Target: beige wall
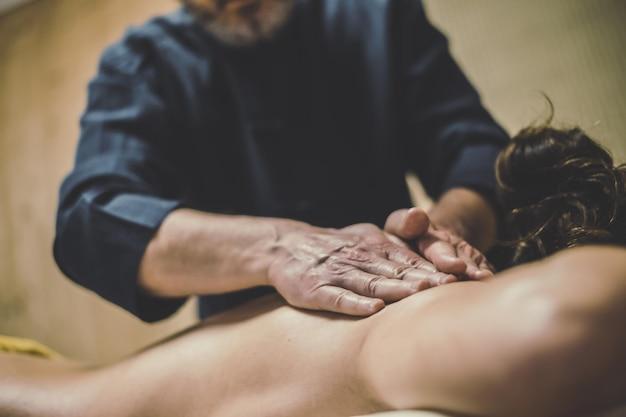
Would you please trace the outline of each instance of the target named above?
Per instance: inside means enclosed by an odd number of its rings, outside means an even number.
[[[174,0],[39,0],[0,18],[0,333],[36,338],[70,356],[99,361],[115,358],[192,321],[191,306],[173,320],[154,326],[147,326],[61,277],[51,258],[54,213],[58,185],[70,166],[78,132],[77,121],[85,101],[85,85],[93,72],[100,52],[104,46],[119,37],[126,26],[174,7]],[[473,0],[431,0],[427,2],[432,17],[450,36],[453,50],[471,78],[482,92],[486,103],[508,130],[513,131],[543,114],[545,107],[537,91],[546,91],[555,102],[557,119],[581,125],[612,148],[621,161],[626,160],[626,88],[625,83],[626,55],[622,54],[626,39],[621,17],[626,15],[626,2],[619,0]]]
[[[579,125],[593,137],[610,147],[618,161],[626,162],[626,34],[624,22],[626,14],[626,0],[425,0],[432,19],[450,36],[452,50],[462,65],[466,73],[480,90],[486,104],[496,117],[510,132],[515,133],[523,126],[546,115],[547,108],[539,92],[546,92],[554,102],[556,109],[556,121],[564,125]]]
[[[101,48],[118,38],[128,24],[141,22],[149,16],[170,9],[175,3],[169,0],[67,0],[39,0],[0,19],[0,333],[36,338],[73,357],[100,361],[107,360],[128,352],[184,325],[192,319],[189,308],[174,320],[155,326],[145,325],[124,312],[102,301],[92,294],[72,284],[58,272],[51,255],[54,213],[60,181],[71,165],[78,132],[78,117],[85,103],[85,86],[95,69]]]

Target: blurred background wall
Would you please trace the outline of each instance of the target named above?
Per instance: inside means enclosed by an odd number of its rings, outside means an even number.
[[[51,253],[57,190],[63,175],[70,169],[78,133],[78,119],[85,102],[85,86],[95,70],[99,54],[104,46],[117,39],[128,25],[140,23],[150,16],[173,9],[176,5],[173,0],[38,0],[0,16],[0,333],[35,338],[72,357],[100,362],[116,358],[193,322],[193,305],[189,305],[174,318],[157,325],[147,325],[64,279],[54,264]],[[452,50],[470,78],[481,92],[488,107],[509,132],[513,133],[526,124],[546,116],[547,108],[539,92],[543,91],[551,97],[556,107],[556,120],[566,125],[578,124],[610,148],[619,161],[626,160],[626,31],[622,20],[626,13],[625,0],[472,0],[426,0],[430,17],[450,38]]]
[[[449,35],[452,51],[469,77],[479,89],[488,108],[510,133],[515,133],[527,123],[545,119],[547,108],[539,92],[545,92],[553,101],[556,109],[555,120],[557,125],[579,125],[595,138],[613,150],[614,155],[621,163],[626,160],[626,12],[626,0],[526,0],[522,1],[510,0],[426,0],[432,21]]]
[[[150,327],[64,278],[55,266],[51,253],[58,188],[63,177],[71,167],[78,133],[78,118],[85,104],[86,84],[94,72],[101,50],[120,36],[128,25],[140,23],[153,14],[165,12],[177,5],[173,0],[37,0],[0,17],[0,333],[38,339],[65,354],[76,358],[100,361],[109,360],[129,352],[185,325],[192,320],[191,306],[172,320]]]

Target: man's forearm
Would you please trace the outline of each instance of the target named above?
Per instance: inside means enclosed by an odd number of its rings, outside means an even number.
[[[433,285],[446,283],[447,275],[436,271],[433,266],[406,247],[390,240],[384,232],[373,225],[362,224],[340,229],[327,229],[292,220],[241,216],[220,215],[185,209],[172,211],[161,225],[157,233],[148,245],[139,268],[139,283],[149,293],[163,297],[180,297],[191,295],[220,294],[253,287],[267,285],[274,287],[289,304],[302,308],[331,311],[354,315],[370,315],[383,308],[386,302],[393,302]]]
[[[455,188],[445,192],[428,213],[433,223],[438,226],[449,229],[457,234],[479,250],[483,252],[489,249],[495,241],[497,230],[496,214],[490,203],[480,194],[475,191],[464,188]]]
[[[161,296],[176,297],[197,294],[223,293],[267,284],[267,272],[272,259],[270,255],[274,244],[281,234],[298,229],[313,228],[305,223],[289,220],[213,214],[187,209],[181,209],[173,212],[165,219],[156,235],[149,244],[142,260],[139,273],[139,283],[149,292]]]

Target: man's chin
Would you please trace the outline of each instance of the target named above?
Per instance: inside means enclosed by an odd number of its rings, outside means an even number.
[[[232,46],[244,47],[253,45],[265,40],[271,39],[279,28],[269,31],[263,31],[259,29],[257,25],[251,24],[239,25],[235,27],[231,26],[224,26],[214,22],[204,24],[205,28],[218,39],[223,43]]]
[[[261,0],[260,5],[257,12],[251,15],[240,15],[232,13],[226,13],[220,14],[209,20],[204,20],[204,27],[223,43],[233,46],[248,46],[253,45],[259,42],[271,39],[287,21],[290,17],[293,6],[293,0]]]

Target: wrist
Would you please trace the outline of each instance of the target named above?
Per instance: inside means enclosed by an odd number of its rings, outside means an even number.
[[[462,188],[455,188],[446,192],[432,208],[429,212],[429,217],[436,226],[447,229],[456,234],[481,251],[487,250],[495,242],[497,225],[495,212],[490,203],[481,195],[473,190]]]
[[[280,236],[294,230],[303,229],[310,226],[300,222],[279,219],[215,214],[186,209],[181,209],[173,212],[165,219],[156,235],[148,245],[140,266],[139,283],[147,292],[156,295],[172,297],[224,293],[259,286],[268,285],[268,269],[274,257],[273,249]]]
[[[275,218],[277,219],[267,219],[268,230],[264,239],[262,239],[254,250],[256,261],[260,271],[258,284],[263,286],[272,285],[271,278],[271,271],[273,266],[284,262],[291,252],[287,249],[289,237],[297,233],[311,233],[320,230],[319,228],[303,222],[292,220]]]
[[[471,239],[471,232],[463,220],[457,217],[449,215],[445,210],[437,209],[436,204],[428,213],[431,223],[439,229],[445,229],[466,240]]]

